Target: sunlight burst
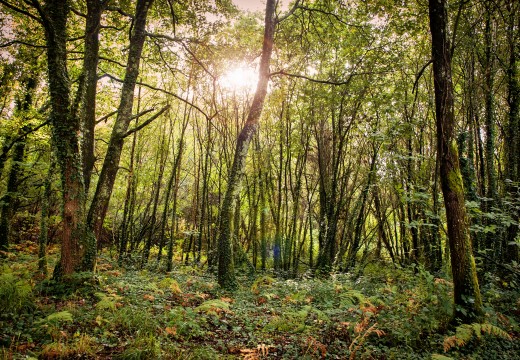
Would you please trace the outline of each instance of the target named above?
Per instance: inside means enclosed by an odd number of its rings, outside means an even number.
[[[258,73],[252,68],[242,65],[229,69],[219,80],[219,82],[224,89],[232,91],[239,91],[250,92],[254,91],[258,80]]]

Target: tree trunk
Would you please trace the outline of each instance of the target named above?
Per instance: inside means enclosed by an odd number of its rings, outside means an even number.
[[[83,175],[85,188],[85,192],[88,194],[91,176],[95,161],[94,148],[95,144],[94,137],[94,129],[96,121],[96,98],[98,77],[97,72],[99,57],[99,37],[101,17],[103,11],[109,0],[86,0],[87,12],[85,32],[85,52],[82,77],[83,86],[77,91],[84,92],[80,94],[81,100],[81,121],[82,139],[81,143],[83,166]]]
[[[238,194],[240,188],[241,176],[245,166],[245,162],[250,142],[259,125],[259,121],[267,92],[267,88],[269,80],[269,67],[273,46],[275,27],[276,23],[275,16],[276,0],[267,0],[266,7],[264,36],[262,52],[259,71],[259,78],[254,98],[245,124],[238,137],[234,157],[233,164],[230,171],[227,188],[221,210],[219,229],[218,250],[218,282],[220,286],[226,289],[233,289],[237,286],[234,271],[234,267],[231,246],[231,220],[233,212],[233,201]]]
[[[51,108],[50,118],[52,127],[57,160],[60,167],[63,205],[62,216],[62,233],[61,258],[55,269],[54,276],[59,279],[63,275],[67,276],[79,269],[86,252],[84,219],[85,205],[85,196],[81,166],[81,159],[78,139],[79,125],[79,119],[71,113],[70,88],[67,66],[67,52],[66,45],[67,37],[66,28],[70,5],[68,1],[58,0],[48,0],[42,11],[42,18],[45,29],[47,52],[48,74]]]
[[[154,0],[137,0],[133,29],[130,40],[129,52],[124,82],[121,92],[121,97],[116,120],[112,132],[102,168],[92,203],[90,207],[87,219],[89,230],[92,230],[96,238],[100,237],[118,169],[120,159],[125,136],[132,116],[132,112],[134,97],[134,91],[139,71],[139,66],[143,47],[146,36],[145,28],[148,11]]]
[[[439,155],[441,184],[445,204],[454,288],[454,300],[455,304],[454,315],[456,321],[471,322],[480,320],[483,316],[482,303],[473,255],[468,223],[464,201],[464,193],[463,186],[454,134],[455,121],[454,114],[454,95],[451,74],[451,50],[447,40],[448,20],[445,0],[429,0],[429,7],[430,27],[432,38],[432,52],[434,79],[438,151]]]
[[[506,189],[511,200],[518,199],[520,176],[520,76],[519,72],[520,52],[520,6],[517,1],[510,0],[507,5],[509,16],[509,22],[507,30],[508,43],[509,47],[509,61],[506,73],[508,88],[508,102],[509,108],[505,147],[506,159],[506,176],[507,180]],[[503,246],[505,250],[503,253],[503,260],[509,263],[515,261],[519,261],[519,254],[518,243],[515,243],[518,232],[518,224],[512,224],[507,229]],[[513,203],[512,216],[517,223],[520,219],[520,215],[517,209],[518,203]]]
[[[47,276],[47,258],[46,251],[47,253],[48,233],[48,222],[49,204],[49,200],[51,195],[52,187],[52,179],[55,169],[56,163],[54,158],[52,154],[51,155],[49,169],[47,175],[44,182],[44,191],[42,197],[42,203],[40,221],[40,232],[38,242],[39,242],[38,263],[38,271],[45,276]]]

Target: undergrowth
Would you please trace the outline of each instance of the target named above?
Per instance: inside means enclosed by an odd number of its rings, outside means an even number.
[[[393,269],[375,264],[368,265],[361,275],[335,274],[326,279],[306,278],[284,280],[269,274],[258,274],[257,278],[242,277],[238,291],[231,294],[219,290],[214,277],[195,267],[178,267],[170,273],[157,269],[122,268],[105,254],[100,257],[98,274],[78,274],[66,285],[36,278],[32,275],[37,258],[26,255],[7,259],[0,276],[1,338],[0,358],[164,359],[459,359],[515,359],[520,350],[519,331],[520,302],[517,287],[494,281],[482,287],[486,301],[486,322],[482,324],[468,324],[450,328],[452,285],[448,278],[434,276],[421,268]]]

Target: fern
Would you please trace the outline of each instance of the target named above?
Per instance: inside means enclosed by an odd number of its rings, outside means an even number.
[[[445,356],[446,355],[436,354],[432,354],[431,356],[431,360],[455,360],[451,357]]]
[[[229,303],[219,299],[209,300],[204,302],[199,306],[194,309],[196,312],[203,313],[210,315],[219,315],[223,313],[232,313],[230,309],[230,305]]]
[[[59,312],[53,313],[49,315],[44,319],[37,321],[36,323],[40,325],[53,325],[57,326],[62,323],[68,322],[72,322],[73,318],[71,313],[67,311],[63,311]]]
[[[121,297],[115,294],[106,295],[106,294],[99,292],[98,292],[94,294],[100,301],[95,305],[97,309],[102,310],[106,310],[115,311],[117,307],[117,303],[121,298]]]
[[[266,275],[259,278],[255,280],[251,288],[252,293],[255,294],[259,294],[262,287],[269,287],[274,283],[277,281],[275,279],[271,277]]]
[[[475,337],[480,340],[483,334],[487,334],[509,340],[512,340],[511,336],[508,333],[496,326],[488,323],[478,324],[480,323],[474,323],[470,324],[465,324],[461,325],[456,328],[456,334],[452,336],[448,337],[444,339],[444,349],[445,353],[454,347],[461,347],[465,345],[469,342]]]

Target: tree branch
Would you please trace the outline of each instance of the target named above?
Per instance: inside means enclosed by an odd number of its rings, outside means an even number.
[[[29,11],[26,10],[18,7],[4,0],[0,0],[0,4],[2,4],[11,9],[23,15],[27,16],[41,24],[42,22],[42,20],[29,12]]]
[[[278,18],[275,21],[277,25],[285,20],[294,13],[297,8],[299,8],[299,6],[300,0],[297,0],[294,4],[292,8],[284,15],[282,17]]]
[[[414,93],[416,88],[418,84],[419,79],[423,76],[422,75],[428,66],[433,63],[433,59],[430,59],[420,70],[417,75],[413,86],[412,93]]]
[[[299,78],[307,80],[312,82],[317,83],[336,86],[344,85],[348,85],[351,81],[352,77],[356,75],[362,75],[366,73],[354,73],[350,74],[348,78],[346,80],[337,82],[336,81],[324,80],[316,79],[308,77],[304,75],[288,73],[283,70],[272,73],[268,75],[271,76],[269,77],[274,76],[283,75],[291,77]]]
[[[130,121],[140,117],[146,114],[155,110],[155,108],[149,108],[151,109],[147,109],[137,114],[132,116],[130,119]]]
[[[42,123],[36,127],[27,129],[26,131],[15,138],[13,139],[9,145],[3,147],[3,151],[0,155],[0,158],[5,157],[9,151],[15,144],[28,135],[34,132],[35,132],[44,126],[50,123],[50,120],[47,120]]]
[[[105,8],[109,11],[114,11],[120,13],[120,14],[129,18],[134,19],[134,16],[131,14],[127,13],[120,8],[118,7],[108,6]]]
[[[99,119],[97,119],[95,123],[96,125],[104,121],[106,122],[107,119],[114,115],[118,113],[118,110],[115,110],[104,116]]]
[[[46,48],[46,46],[44,45],[39,45],[33,44],[18,40],[13,40],[3,44],[0,44],[0,48],[8,47],[17,44],[24,45],[26,46],[38,48]]]
[[[170,105],[168,105],[164,107],[157,113],[141,124],[127,131],[123,136],[123,138],[125,138],[134,133],[140,130],[149,124],[156,119],[163,113],[170,108]],[[140,114],[133,116],[133,118],[140,116]],[[149,110],[145,112],[148,112],[154,110],[152,109]]]
[[[164,89],[159,88],[136,80],[136,84],[147,88],[153,90],[158,91],[171,96],[192,107],[198,111],[207,119],[211,119],[215,116],[210,116],[205,113],[201,108],[176,94]],[[100,79],[106,77],[118,82],[123,83],[123,80],[120,79],[114,76],[107,73],[100,77]]]

